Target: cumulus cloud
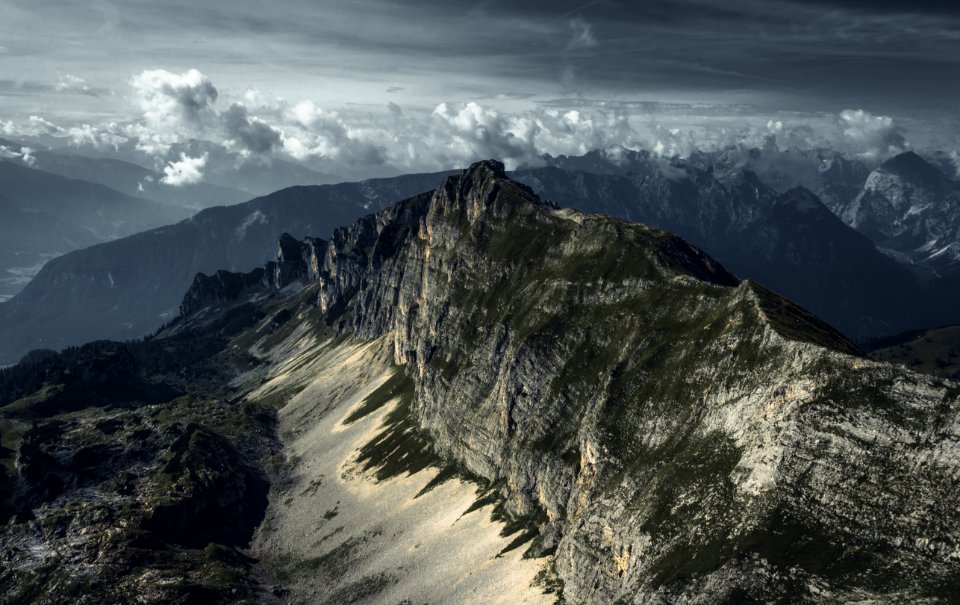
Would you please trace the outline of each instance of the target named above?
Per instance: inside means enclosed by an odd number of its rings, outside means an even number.
[[[89,145],[96,148],[109,147],[115,150],[128,143],[131,139],[120,125],[115,122],[111,122],[100,126],[96,126],[89,124],[83,124],[66,129],[66,134],[73,145],[78,146]]]
[[[437,104],[432,109],[386,102],[379,110],[354,105],[331,109],[308,99],[292,101],[252,88],[233,93],[219,90],[202,72],[192,69],[182,73],[151,69],[129,78],[134,100],[141,112],[140,120],[122,123],[82,124],[62,127],[36,115],[17,123],[0,121],[0,133],[29,143],[31,136],[46,145],[67,144],[143,154],[138,159],[162,169],[164,184],[174,186],[200,181],[206,171],[256,155],[258,162],[280,157],[300,161],[310,168],[346,179],[461,167],[479,159],[494,157],[503,160],[509,168],[542,165],[545,155],[580,155],[596,149],[611,149],[618,145],[633,149],[646,149],[665,159],[689,156],[697,150],[731,149],[738,150],[767,146],[781,150],[830,147],[867,158],[881,158],[909,147],[901,128],[891,117],[874,115],[862,110],[845,110],[839,114],[771,112],[761,115],[751,107],[592,100],[578,96],[507,110],[500,99]],[[586,54],[597,42],[589,23],[577,18],[569,20],[570,37],[560,50],[562,63]],[[87,85],[61,75],[65,87]]]
[[[29,147],[23,146],[17,149],[9,146],[0,145],[0,159],[20,160],[25,164],[32,167],[35,167],[37,163],[37,158],[34,156],[35,150]]]
[[[479,156],[509,159],[521,158],[530,154],[533,124],[518,120],[513,120],[490,108],[486,108],[473,101],[459,106],[453,106],[443,103],[436,106],[432,115],[438,119],[441,126],[445,126],[450,138],[446,146],[452,155],[466,159]]]
[[[284,133],[282,145],[285,151],[294,158],[302,160],[313,158],[338,163],[354,163],[359,165],[380,166],[385,162],[384,150],[383,146],[393,137],[382,128],[353,128],[346,123],[337,112],[324,110],[310,100],[299,102],[289,109],[285,117],[291,122],[289,131]]]
[[[249,116],[245,107],[239,103],[235,103],[221,116],[228,141],[245,153],[264,154],[268,153],[281,144],[282,138],[282,132],[259,118]]]
[[[902,152],[909,146],[901,130],[891,117],[874,115],[861,109],[855,110],[848,109],[843,111],[839,115],[844,136],[861,156],[872,159],[881,158]]]
[[[72,92],[84,94],[93,94],[93,91],[84,79],[68,73],[59,73],[58,80],[54,88],[59,92]]]
[[[135,99],[143,113],[144,127],[139,133],[144,149],[165,151],[184,136],[193,135],[203,129],[203,117],[218,99],[219,92],[210,79],[196,69],[191,69],[184,73],[178,74],[161,69],[144,71],[131,78],[129,82],[134,91]]]
[[[631,146],[639,143],[639,137],[624,116],[611,112],[584,112],[576,109],[564,110],[553,108],[516,113],[505,113],[473,102],[457,105],[442,103],[433,112],[427,143],[418,146],[431,156],[455,158],[461,165],[477,159],[493,157],[502,159],[510,169],[523,164],[531,166],[542,163],[542,155],[574,155],[616,144]]]
[[[32,115],[29,118],[29,122],[35,131],[35,132],[53,135],[59,134],[64,131],[64,129],[49,121],[40,116]]]
[[[197,183],[201,181],[203,177],[203,170],[206,164],[208,156],[207,152],[198,157],[191,157],[182,152],[179,161],[171,161],[164,169],[164,175],[160,180],[161,183],[171,186],[180,186]]]

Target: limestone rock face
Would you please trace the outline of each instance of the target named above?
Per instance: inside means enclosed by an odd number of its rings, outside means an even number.
[[[267,275],[264,269],[259,268],[249,273],[238,273],[220,270],[210,277],[202,273],[197,274],[192,285],[185,295],[180,307],[180,314],[184,316],[191,315],[208,306],[237,299],[243,294],[252,290],[262,289]]]
[[[58,354],[39,353],[0,374],[0,413],[5,441],[0,499],[5,565],[0,567],[0,594],[15,601],[34,590],[43,604],[69,601],[78,590],[113,602],[137,593],[145,603],[283,600],[285,579],[269,591],[241,550],[258,522],[260,536],[271,531],[270,507],[289,506],[302,529],[316,516],[355,515],[356,509],[311,510],[310,491],[326,489],[323,482],[295,483],[312,466],[297,451],[337,451],[321,474],[342,488],[380,477],[354,473],[349,483],[340,481],[358,450],[370,463],[422,469],[432,463],[490,485],[503,515],[536,526],[529,554],[549,557],[550,585],[570,603],[952,602],[960,591],[960,384],[869,360],[848,339],[802,308],[754,282],[738,280],[715,260],[680,237],[643,225],[556,207],[505,176],[502,164],[488,160],[444,181],[440,187],[336,230],[328,242],[282,239],[277,260],[249,274],[198,275],[182,306],[185,316],[151,338],[127,343],[97,342]],[[298,573],[332,578],[363,534],[337,537],[339,547],[309,535],[301,545],[310,564]],[[346,424],[387,384],[403,385],[383,432]],[[823,212],[806,193],[780,199],[784,217]],[[291,457],[279,456],[272,406],[298,410],[280,436]],[[310,421],[322,422],[328,444],[312,443]],[[370,366],[357,360],[368,344],[374,345]],[[384,582],[366,582],[357,589],[379,590]]]
[[[268,266],[268,272],[272,280],[271,285],[275,290],[280,290],[297,280],[304,280],[315,281],[319,275],[319,266],[318,249],[321,255],[326,243],[323,239],[308,237],[301,241],[284,232],[280,239],[275,261]]]
[[[515,512],[543,516],[541,549],[553,553],[568,602],[686,602],[945,598],[959,588],[958,513],[958,385],[864,359],[853,344],[809,313],[753,282],[739,282],[714,260],[679,238],[648,227],[557,208],[538,199],[529,189],[506,178],[499,163],[482,162],[444,183],[433,195],[414,198],[334,233],[321,265],[319,302],[327,322],[360,339],[391,335],[396,360],[416,382],[415,414],[443,456],[488,479],[501,482]]]
[[[840,209],[840,216],[847,223],[867,235],[879,245],[916,263],[940,272],[955,270],[960,259],[960,210],[958,206],[960,188],[937,168],[914,152],[906,152],[888,160],[869,175],[860,193],[847,206]]]
[[[221,270],[210,276],[200,273],[196,275],[180,306],[180,317],[192,316],[207,308],[225,303],[234,304],[239,301],[281,291],[292,284],[316,281],[319,276],[319,257],[327,243],[322,239],[308,237],[301,241],[285,233],[280,238],[275,261],[268,262],[264,267],[244,273]]]

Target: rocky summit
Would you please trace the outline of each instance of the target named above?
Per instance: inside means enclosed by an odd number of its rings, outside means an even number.
[[[176,320],[142,342],[94,343],[55,354],[38,353],[0,374],[3,472],[0,601],[37,603],[182,602],[396,603],[401,602],[733,603],[752,602],[951,602],[959,592],[960,384],[869,360],[855,345],[811,313],[755,282],[739,280],[711,257],[677,236],[643,225],[556,207],[505,175],[502,164],[487,160],[445,180],[439,187],[336,230],[328,240],[282,238],[276,261],[250,274],[220,273],[195,279]],[[820,212],[819,206],[801,195],[782,201],[787,211]]]

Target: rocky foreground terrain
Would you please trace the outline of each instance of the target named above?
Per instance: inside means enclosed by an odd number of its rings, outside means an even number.
[[[959,591],[960,384],[871,360],[825,323],[757,283],[741,282],[710,257],[676,236],[638,224],[557,208],[506,177],[501,164],[485,161],[423,194],[335,231],[330,241],[283,239],[277,261],[252,273],[198,276],[184,300],[181,317],[149,339],[123,344],[98,342],[57,354],[34,354],[0,378],[4,483],[0,591],[4,602],[580,602],[668,603],[815,602],[950,602]]]

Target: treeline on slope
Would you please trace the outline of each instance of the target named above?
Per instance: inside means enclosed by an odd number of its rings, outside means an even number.
[[[123,342],[95,341],[84,345],[69,347],[59,353],[47,350],[36,350],[25,356],[20,363],[0,370],[0,407],[28,396],[47,386],[56,388],[58,392],[38,405],[28,407],[14,415],[24,415],[28,418],[64,411],[69,407],[101,405],[124,401],[155,403],[169,400],[183,393],[168,382],[154,382],[150,377],[175,371],[184,388],[201,379],[206,367],[203,362],[222,349],[225,338],[262,319],[261,311],[251,304],[230,309],[207,329],[184,331],[163,339],[151,337]]]

